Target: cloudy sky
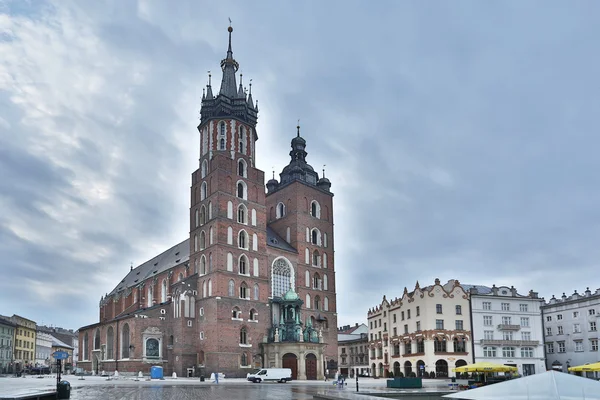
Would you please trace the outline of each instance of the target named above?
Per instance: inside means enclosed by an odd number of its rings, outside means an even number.
[[[198,166],[198,112],[209,69],[220,82],[219,63],[226,51],[228,17],[234,22],[233,50],[246,82],[253,78],[253,95],[260,105],[257,165],[269,175],[273,167],[278,171],[288,162],[289,143],[299,117],[311,164],[319,171],[324,163],[335,194],[336,258],[339,325],[365,321],[367,309],[379,303],[383,295],[399,297],[405,287],[457,278],[465,283],[514,285],[521,293],[533,289],[545,296],[599,288],[600,230],[599,126],[600,108],[600,3],[593,1],[415,2],[381,1],[277,1],[239,2],[217,1],[0,1],[0,314],[17,313],[43,323],[74,328],[97,321],[99,296],[112,290],[128,270],[187,237],[190,175]]]

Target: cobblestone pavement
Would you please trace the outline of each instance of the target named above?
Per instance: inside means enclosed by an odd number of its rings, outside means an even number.
[[[287,384],[285,385],[267,384],[252,386],[229,386],[225,385],[197,386],[171,386],[161,385],[145,387],[120,385],[116,386],[94,386],[74,388],[71,394],[71,400],[176,400],[185,400],[189,399],[200,400],[234,400],[238,399],[251,400],[285,400],[289,399],[300,400],[311,400],[314,394],[325,391],[323,387],[303,385],[296,386]]]

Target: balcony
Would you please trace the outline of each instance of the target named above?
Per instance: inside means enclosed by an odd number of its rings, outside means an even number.
[[[479,341],[481,345],[512,346],[537,346],[541,343],[537,340],[491,340],[483,339]]]
[[[498,330],[505,331],[516,331],[520,330],[521,326],[520,325],[504,324],[499,324],[497,327]]]

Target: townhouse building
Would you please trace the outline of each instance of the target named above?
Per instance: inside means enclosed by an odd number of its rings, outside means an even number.
[[[544,304],[544,298],[539,298],[538,293],[531,291],[526,295],[519,294],[515,288],[503,286],[497,287],[493,284],[492,288],[476,287],[470,289],[473,340],[472,343],[475,362],[483,361],[518,367],[520,375],[529,375],[546,371],[545,362],[541,308]]]
[[[546,350],[546,368],[566,372],[570,366],[576,366],[600,361],[600,354],[598,350],[598,326],[600,322],[600,288],[593,293],[588,287],[582,295],[576,291],[569,297],[564,293],[559,299],[554,296],[541,307]],[[587,374],[599,378],[600,374],[596,372]]]

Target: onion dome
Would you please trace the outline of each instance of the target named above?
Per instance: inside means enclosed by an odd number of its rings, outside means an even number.
[[[290,288],[285,294],[283,297],[284,300],[289,301],[294,301],[299,299],[299,297],[295,291],[294,292],[293,288]]]

